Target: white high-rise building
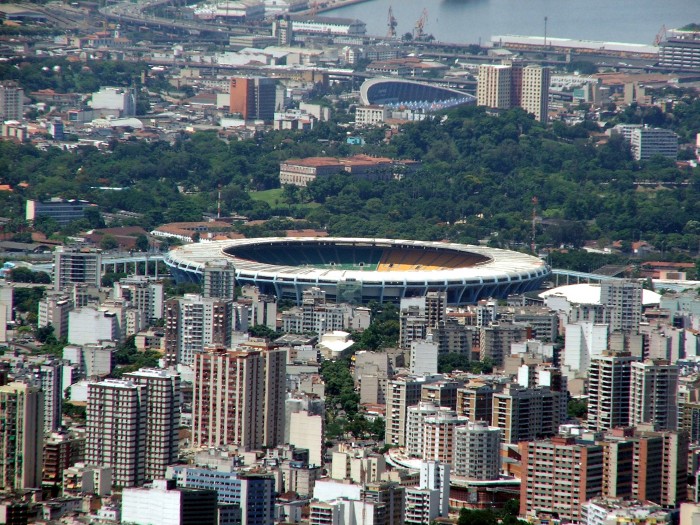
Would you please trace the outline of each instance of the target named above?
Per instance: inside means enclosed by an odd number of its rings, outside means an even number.
[[[426,340],[415,340],[410,342],[410,373],[419,376],[435,375],[438,371],[438,351],[439,347],[438,343],[433,341],[433,336],[428,334]]]
[[[113,484],[123,487],[141,486],[145,481],[146,447],[148,404],[148,394],[147,387],[127,380],[108,379],[101,382],[88,384],[87,429],[85,456],[87,464],[113,468]]]
[[[59,429],[61,425],[62,413],[63,389],[63,362],[53,358],[50,358],[37,365],[36,371],[43,395],[44,399],[44,433],[50,433]]]
[[[642,362],[633,362],[631,366],[630,409],[630,425],[635,426],[641,423],[652,423],[657,430],[676,430],[678,423],[678,402],[677,398],[679,367],[662,360],[646,360]]]
[[[676,160],[678,156],[678,135],[669,129],[659,128],[640,127],[631,131],[630,141],[632,152],[635,160],[647,160],[656,155],[658,155]]]
[[[418,487],[405,487],[405,523],[412,524],[428,525],[439,517],[447,517],[449,509],[450,466],[436,461],[421,462],[420,471],[420,481]]]
[[[189,366],[193,366],[196,352],[202,352],[206,345],[229,346],[231,343],[233,304],[230,300],[203,297],[197,294],[186,294],[182,297],[166,301],[165,324],[166,350],[166,361],[168,366],[173,366],[180,363]]]
[[[53,335],[60,340],[60,339],[67,336],[69,324],[69,312],[73,310],[74,306],[73,300],[69,294],[50,292],[39,302],[38,315],[38,327],[45,327],[51,325],[54,329]]]
[[[589,367],[592,359],[601,355],[608,348],[608,340],[609,326],[606,324],[599,324],[586,321],[582,321],[566,325],[565,329],[564,364],[565,368],[573,374],[585,374]]]
[[[498,479],[500,471],[501,461],[500,457],[501,429],[489,426],[485,421],[470,422],[465,426],[457,428],[455,434],[454,475],[477,480],[493,480]]]
[[[114,299],[125,299],[130,306],[144,313],[146,319],[150,322],[163,318],[164,308],[164,300],[163,283],[158,281],[151,280],[144,276],[130,276],[119,280],[114,285]]]
[[[405,427],[406,439],[406,454],[410,457],[415,457],[422,458],[424,449],[424,422],[427,417],[435,416],[439,408],[430,402],[419,402],[418,404],[407,408],[406,429]]]

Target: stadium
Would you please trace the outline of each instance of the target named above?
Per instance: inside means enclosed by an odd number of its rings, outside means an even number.
[[[476,103],[476,97],[459,90],[445,87],[432,85],[421,82],[402,79],[374,78],[365,81],[360,88],[360,98],[363,105],[382,104],[394,109],[405,107],[435,111],[459,105]]]
[[[228,261],[233,265],[238,285],[255,285],[265,292],[300,303],[303,291],[312,286],[325,290],[328,301],[366,303],[373,301],[398,303],[402,297],[423,296],[429,291],[446,291],[449,305],[469,304],[488,297],[501,298],[537,289],[550,273],[550,268],[538,258],[517,252],[486,247],[448,243],[404,240],[346,238],[259,238],[193,243],[173,249],[163,259],[177,282],[201,282],[206,265]]]

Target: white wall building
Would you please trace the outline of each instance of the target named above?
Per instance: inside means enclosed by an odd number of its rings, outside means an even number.
[[[73,344],[81,345],[90,344],[95,344],[105,341],[119,341],[119,326],[117,317],[115,313],[109,312],[92,307],[84,307],[69,312],[69,318],[68,341]]]
[[[305,411],[291,413],[290,418],[289,443],[298,448],[304,448],[309,450],[309,463],[314,465],[323,466],[323,456],[322,458],[323,444],[324,418],[319,415],[310,415]]]

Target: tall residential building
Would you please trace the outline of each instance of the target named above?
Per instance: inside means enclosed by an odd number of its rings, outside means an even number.
[[[146,412],[145,478],[146,482],[165,477],[166,467],[176,462],[178,457],[178,447],[179,441],[178,434],[180,415],[180,376],[171,370],[144,368],[132,373],[124,374],[124,378],[146,388],[147,399]]]
[[[533,114],[537,120],[546,122],[548,117],[548,105],[550,78],[550,69],[536,65],[525,66],[520,62],[508,62],[500,65],[480,65],[477,87],[477,104],[497,109],[509,109],[513,107],[520,107],[529,113]]]
[[[454,470],[455,475],[477,480],[493,480],[498,479],[501,468],[500,448],[501,444],[501,429],[489,426],[486,422],[485,421],[470,422],[465,426],[456,429],[455,437]]]
[[[490,424],[492,418],[493,400],[493,395],[498,389],[491,384],[469,384],[464,387],[457,390],[456,410],[458,414],[466,417],[471,421],[485,421]]]
[[[644,424],[633,427],[615,429],[605,435],[604,439],[598,443],[605,449],[604,494],[613,497],[622,497],[654,502],[669,508],[674,508],[687,498],[688,478],[688,443],[687,434],[683,432],[655,431],[652,426]]]
[[[502,430],[504,442],[514,444],[522,441],[538,439],[556,435],[560,422],[559,397],[562,393],[553,391],[546,387],[525,388],[518,385],[511,384],[499,392],[493,394],[493,408],[491,425]]]
[[[235,300],[235,267],[228,261],[210,261],[205,264],[202,276],[202,296],[206,298],[214,298]]]
[[[605,281],[601,283],[601,304],[611,308],[610,327],[611,332],[619,331],[636,333],[638,332],[642,314],[642,283],[630,280],[617,280],[615,281]]]
[[[420,463],[420,479],[418,487],[405,487],[405,524],[428,525],[440,517],[446,518],[449,510],[450,466],[439,462],[430,461]]]
[[[68,248],[58,247],[54,253],[54,290],[61,291],[67,290],[72,284],[86,284],[99,288],[101,284],[101,276],[102,272],[101,259],[101,253],[95,250],[87,251],[83,251]]]
[[[678,403],[677,396],[679,369],[677,365],[671,365],[668,361],[658,360],[646,360],[642,362],[633,362],[631,366],[630,405],[629,424],[633,426],[643,423],[649,423],[659,430],[676,430],[678,423]]]
[[[401,348],[408,348],[412,340],[425,339],[429,330],[440,326],[445,323],[447,300],[445,292],[431,291],[424,296],[411,298],[403,298],[400,303],[400,335],[399,340]]]
[[[425,340],[415,340],[410,342],[410,373],[419,376],[428,375],[435,375],[438,371],[438,343],[433,341],[432,335],[429,334]]]
[[[496,323],[489,326],[482,326],[480,330],[480,356],[482,360],[487,359],[491,359],[495,367],[502,367],[506,356],[510,355],[511,344],[524,341],[529,338],[529,332],[528,328],[523,326],[505,323]]]
[[[88,464],[113,468],[113,484],[123,487],[141,486],[145,480],[146,446],[148,403],[148,394],[147,387],[128,380],[109,379],[88,385],[87,425],[87,437],[85,459]]]
[[[480,105],[500,109],[509,109],[511,106],[511,79],[512,67],[507,65],[480,65],[479,70],[477,88],[477,104]]]
[[[276,101],[276,83],[275,79],[262,77],[248,78],[235,77],[230,80],[230,109],[231,113],[240,113],[245,120],[256,119],[268,121],[272,121],[274,116]]]
[[[24,93],[19,84],[13,81],[4,81],[0,83],[0,121],[15,120],[22,120],[23,116],[23,111]]]
[[[396,483],[388,482],[373,482],[365,485],[360,495],[362,501],[368,503],[375,503],[377,511],[377,520],[373,522],[377,525],[403,525],[405,521],[405,507],[404,502],[405,488]]]
[[[144,276],[130,276],[120,279],[118,283],[114,283],[114,299],[125,299],[128,303],[128,305],[143,313],[148,321],[152,323],[163,318],[164,312],[164,298],[163,283],[158,281],[151,280]]]
[[[434,382],[434,378],[418,378],[417,377],[402,377],[388,381],[387,392],[387,403],[386,407],[387,421],[385,432],[385,443],[403,447],[406,443],[406,439],[405,435],[408,407],[418,404],[421,399],[421,390],[423,385],[429,382]]]
[[[51,433],[61,428],[62,418],[63,386],[63,362],[54,358],[49,358],[35,367],[35,375],[36,375],[43,394],[44,402],[43,412],[44,416],[44,422],[43,429],[45,433]]]
[[[438,461],[449,465],[453,463],[455,448],[455,437],[457,428],[467,424],[467,419],[462,416],[458,416],[455,411],[442,406],[435,415],[426,417],[423,423],[423,451],[422,458],[427,461]]]
[[[0,459],[0,489],[9,491],[41,487],[43,435],[44,420],[43,415],[43,395],[40,388],[17,382],[13,382],[0,387]]]
[[[196,354],[193,407],[193,443],[197,446],[215,447],[235,444],[244,449],[253,449],[281,444],[284,434],[284,380],[280,380],[286,373],[286,352],[282,350],[249,351],[231,350],[221,347],[208,347],[204,352]]]
[[[522,475],[520,499],[520,516],[532,518],[556,515],[563,522],[581,523],[581,505],[592,498],[601,495],[603,487],[604,454],[601,445],[578,443],[572,438],[555,437],[549,440],[527,441],[519,444],[522,461]]]
[[[519,106],[529,113],[533,114],[538,121],[545,123],[548,119],[549,93],[550,79],[550,69],[537,65],[529,65],[522,68],[521,95]]]
[[[216,298],[205,298],[196,294],[186,294],[182,297],[171,299],[166,302],[165,313],[166,362],[169,367],[181,363],[191,367],[194,363],[195,354],[202,351],[206,345],[230,346],[231,342],[233,303],[229,300],[224,300]]]
[[[601,356],[592,359],[588,372],[588,391],[589,389],[587,420],[588,428],[592,430],[605,431],[615,428],[628,426],[630,421],[630,394],[632,366],[639,358],[626,354],[606,352]]]
[[[431,417],[437,414],[439,407],[430,402],[420,402],[416,405],[407,408],[407,419],[405,428],[406,440],[406,454],[410,457],[422,458],[424,449],[424,435],[425,429],[424,425],[426,417]]]
[[[69,318],[69,312],[73,310],[74,304],[70,294],[66,294],[59,292],[49,292],[46,296],[39,301],[38,316],[38,327],[45,327],[51,325],[54,330],[53,334],[59,340],[68,336]]]

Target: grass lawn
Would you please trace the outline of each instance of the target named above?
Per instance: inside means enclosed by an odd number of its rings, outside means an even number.
[[[286,200],[283,195],[283,188],[277,188],[263,191],[248,192],[252,200],[267,202],[271,207],[282,204],[286,204]]]

